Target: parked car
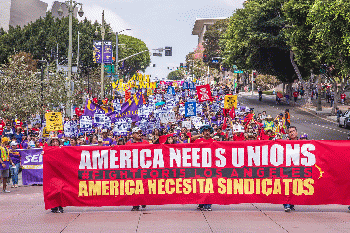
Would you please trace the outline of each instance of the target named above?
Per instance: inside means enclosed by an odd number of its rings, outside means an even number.
[[[346,111],[345,113],[340,116],[339,121],[339,127],[350,128],[350,111]]]

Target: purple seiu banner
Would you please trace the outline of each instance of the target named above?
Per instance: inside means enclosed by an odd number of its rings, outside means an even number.
[[[130,118],[134,121],[139,121],[141,120],[138,114],[138,108],[143,104],[142,93],[140,92],[138,92],[135,94],[123,104],[122,104],[120,112],[107,113],[106,115],[110,117],[113,124],[117,119],[126,118]]]
[[[93,62],[96,63],[102,63],[102,52],[103,54],[103,63],[108,64],[113,63],[113,57],[112,59],[113,54],[112,47],[112,42],[110,41],[104,41],[103,52],[102,49],[102,41],[93,41]]]
[[[42,158],[43,158],[42,154],[43,150],[40,148],[36,148],[38,149],[22,150],[18,150],[21,156],[22,170],[22,177],[23,185],[43,184],[43,163]]]
[[[113,108],[109,107],[104,107],[99,105],[95,103],[91,100],[87,99],[86,102],[84,113],[85,116],[89,116],[93,118],[96,111],[100,111],[106,113],[104,114],[109,114],[113,113]]]

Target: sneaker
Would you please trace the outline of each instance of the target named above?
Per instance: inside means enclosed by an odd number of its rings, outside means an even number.
[[[295,211],[295,208],[293,207],[289,208],[293,211]]]
[[[197,207],[198,210],[202,210],[203,209],[203,205],[199,204]]]
[[[15,184],[15,188],[18,188],[18,186],[19,185]]]
[[[290,207],[286,207],[284,208],[285,212],[290,212],[291,210],[291,208]]]
[[[208,209],[207,208],[203,208],[203,211],[208,211]]]
[[[15,185],[12,185],[11,188],[15,188]]]
[[[51,212],[54,213],[59,213],[58,207],[54,207],[56,208],[51,208]]]
[[[10,193],[12,191],[7,190],[3,190],[4,193]]]
[[[348,206],[348,210],[350,211],[350,206]]]
[[[142,208],[146,208],[146,205],[142,205]]]
[[[58,213],[64,213],[63,207],[59,206],[58,209]]]
[[[133,211],[138,211],[139,210],[139,206],[132,206],[134,207],[130,210]]]
[[[205,210],[209,211],[213,211],[212,210],[211,208],[209,208]]]

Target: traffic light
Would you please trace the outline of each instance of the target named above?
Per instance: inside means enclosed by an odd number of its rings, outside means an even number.
[[[254,82],[257,76],[257,72],[255,70],[253,73],[253,80]]]
[[[203,54],[203,62],[208,62],[209,60],[209,55],[207,54]]]
[[[172,56],[172,47],[165,47],[165,56]]]
[[[183,68],[183,63],[180,63],[180,68]]]

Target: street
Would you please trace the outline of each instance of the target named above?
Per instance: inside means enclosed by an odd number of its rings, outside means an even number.
[[[258,96],[256,95],[252,96],[247,94],[242,94],[244,95],[240,95],[238,99],[241,105],[245,105],[251,108],[254,108],[254,112],[257,114],[265,110],[267,113],[267,115],[271,115],[274,119],[279,113],[284,113],[285,109],[289,108],[291,117],[291,124],[297,127],[299,136],[302,134],[306,133],[309,139],[320,140],[347,140],[347,135],[350,131],[346,129],[338,127],[337,123],[320,117],[301,109],[297,107],[291,107],[285,104],[276,105],[275,96],[268,96],[264,95],[262,102],[258,101]]]
[[[23,186],[16,189],[11,189],[11,194],[0,193],[0,218],[1,232],[118,232],[243,232],[350,232],[348,206],[334,205],[306,206],[296,206],[296,211],[289,213],[284,212],[282,205],[264,204],[254,204],[250,203],[230,205],[213,205],[213,212],[195,210],[197,205],[177,205],[147,206],[146,210],[131,212],[129,206],[115,207],[66,207],[64,214],[54,214],[44,208],[44,203],[42,191],[42,186]]]

